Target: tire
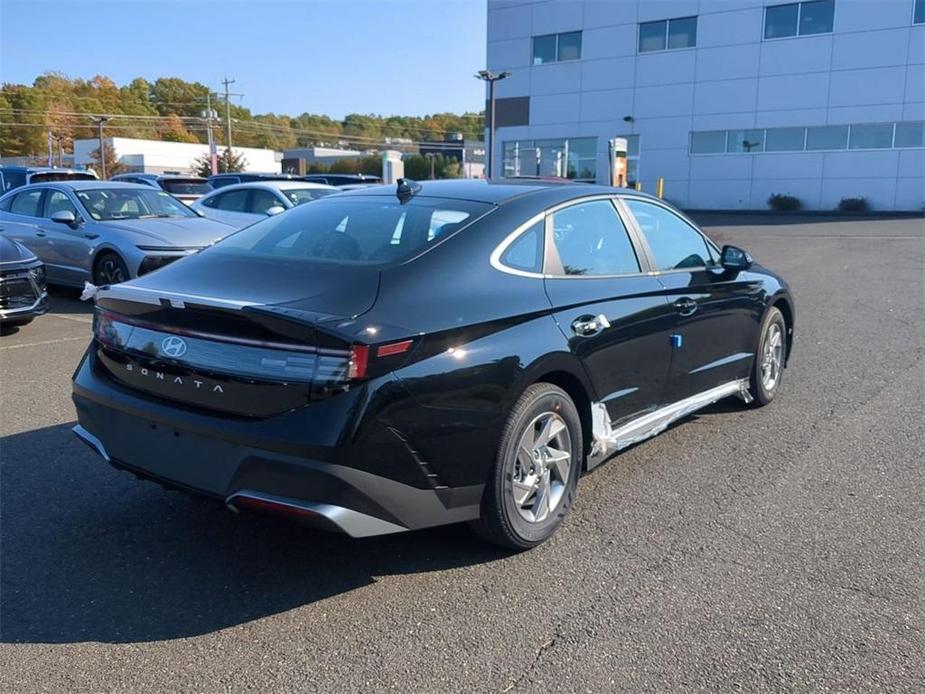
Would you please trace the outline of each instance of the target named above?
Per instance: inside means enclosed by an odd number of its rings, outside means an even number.
[[[575,499],[577,482],[582,469],[584,452],[580,418],[573,402],[562,389],[547,383],[538,383],[527,388],[513,408],[504,429],[496,459],[489,474],[481,504],[481,517],[470,524],[482,539],[502,547],[519,550],[529,549],[545,541],[557,530]]]
[[[8,319],[2,321],[3,327],[21,327],[29,324],[33,322],[34,318],[30,317],[28,318]]]
[[[103,252],[96,260],[94,264],[93,277],[94,284],[98,286],[117,284],[130,279],[129,271],[125,263],[119,255],[113,252]]]
[[[780,388],[786,358],[787,340],[787,327],[783,315],[779,309],[772,307],[767,313],[762,326],[754,361],[750,382],[750,391],[754,398],[755,405],[760,407],[768,404],[773,400]]]

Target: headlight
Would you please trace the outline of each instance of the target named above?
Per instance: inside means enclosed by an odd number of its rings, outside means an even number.
[[[30,270],[30,275],[32,279],[39,287],[44,289],[46,279],[46,275],[44,266],[39,266]]]

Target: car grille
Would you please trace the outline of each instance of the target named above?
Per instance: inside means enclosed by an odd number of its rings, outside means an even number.
[[[0,310],[13,310],[31,307],[38,299],[39,293],[30,277],[30,270],[0,273]]]

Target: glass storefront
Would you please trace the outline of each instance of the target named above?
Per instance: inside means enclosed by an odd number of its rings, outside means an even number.
[[[503,146],[503,173],[504,177],[529,176],[553,176],[572,179],[579,181],[595,182],[597,173],[597,137],[581,138],[507,141]]]

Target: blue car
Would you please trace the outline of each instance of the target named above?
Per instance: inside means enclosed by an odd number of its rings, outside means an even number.
[[[51,284],[80,287],[88,281],[96,285],[114,284],[143,275],[195,252],[235,231],[234,227],[202,216],[166,192],[149,186],[108,181],[59,181],[20,187],[0,197],[0,233],[30,249],[46,265],[47,281]]]

